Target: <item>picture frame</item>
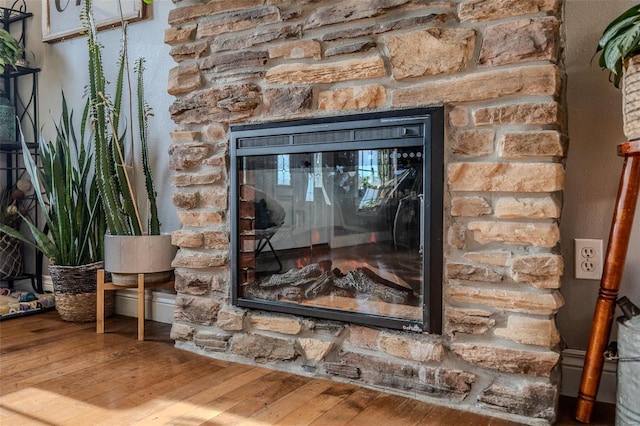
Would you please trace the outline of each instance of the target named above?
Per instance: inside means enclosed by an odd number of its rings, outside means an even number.
[[[83,35],[83,29],[79,14],[84,6],[84,0],[42,0],[42,30],[44,42],[52,43]],[[94,15],[98,29],[112,28],[121,25],[121,16],[119,8],[122,7],[122,16],[126,21],[133,22],[147,18],[147,4],[140,0],[94,0],[92,4]]]

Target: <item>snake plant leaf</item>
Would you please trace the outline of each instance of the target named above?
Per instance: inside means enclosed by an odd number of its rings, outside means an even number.
[[[74,266],[90,263],[101,258],[95,257],[100,253],[91,242],[96,230],[100,228],[96,223],[99,201],[99,197],[91,197],[91,188],[95,188],[95,179],[89,179],[91,155],[78,155],[81,149],[79,145],[84,144],[84,140],[78,140],[73,134],[73,112],[66,108],[66,100],[63,95],[63,113],[60,121],[56,126],[57,135],[54,141],[45,142],[41,137],[39,144],[41,167],[38,167],[24,140],[24,136],[20,127],[20,139],[23,149],[23,158],[25,170],[31,179],[35,190],[36,202],[46,225],[45,229],[41,230],[25,218],[24,222],[31,232],[32,239],[25,238],[17,231],[9,231],[2,227],[0,232],[5,232],[26,243],[34,246],[50,259],[51,264]]]
[[[26,218],[25,217],[24,223],[26,223],[33,235],[34,241],[32,241],[18,231],[4,224],[0,224],[0,232],[5,233],[22,242],[34,247],[40,251],[54,264],[58,256],[58,252],[55,246],[48,238],[46,234],[45,234]]]

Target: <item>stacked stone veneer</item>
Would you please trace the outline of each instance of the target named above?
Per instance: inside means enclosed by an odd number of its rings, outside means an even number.
[[[173,185],[178,188],[173,200],[183,227],[172,234],[174,243],[182,248],[175,259],[177,299],[172,334],[178,347],[220,358],[267,365],[273,368],[372,385],[490,414],[511,415],[524,422],[553,422],[559,387],[559,337],[553,316],[564,305],[559,290],[564,261],[558,253],[560,197],[563,187],[565,150],[561,54],[561,0],[237,0],[175,1],[165,36],[177,65],[170,73],[168,92],[176,98],[169,110],[176,125],[170,150]],[[444,104],[446,109],[444,333],[440,335],[411,333],[235,308],[230,299],[229,228],[229,125]]]

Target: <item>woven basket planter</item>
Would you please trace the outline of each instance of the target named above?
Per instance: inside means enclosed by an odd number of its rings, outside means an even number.
[[[4,233],[0,233],[0,280],[5,280],[14,278],[20,276],[22,273],[23,267],[23,263],[21,249],[22,246],[20,241]]]
[[[57,310],[63,320],[77,322],[85,322],[96,321],[97,279],[97,270],[103,268],[104,262],[97,262],[92,264],[77,266],[67,266],[49,265],[49,272],[52,279]],[[105,317],[114,313],[115,297],[114,292],[105,292]]]
[[[640,54],[630,58],[627,62],[622,78],[623,112],[623,131],[628,141],[640,139]]]

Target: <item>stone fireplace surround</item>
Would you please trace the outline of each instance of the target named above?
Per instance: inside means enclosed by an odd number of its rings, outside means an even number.
[[[566,146],[561,51],[562,0],[223,0],[201,1],[174,0],[165,37],[177,66],[170,72],[168,92],[176,98],[169,110],[176,125],[170,150],[173,185],[178,189],[172,198],[183,228],[173,233],[173,242],[181,248],[174,261],[177,293],[172,336],[178,347],[212,357],[371,386],[433,402],[532,424],[547,424],[555,419],[559,387],[560,338],[555,323],[555,313],[564,305],[559,290],[564,263],[558,253],[560,208]],[[431,106],[445,105],[444,330],[442,335],[412,333],[238,308],[231,305],[228,202],[229,125]]]

